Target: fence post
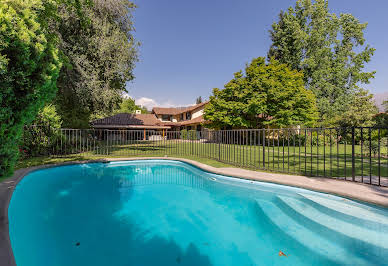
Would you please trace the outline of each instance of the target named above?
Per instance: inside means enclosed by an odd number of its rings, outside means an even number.
[[[220,144],[221,146],[221,140],[220,142],[221,136],[220,137],[221,133],[221,132],[219,129],[218,134],[218,139],[217,137],[218,143],[218,148],[219,152],[218,153],[219,161],[221,161],[221,151],[220,146],[221,148]]]
[[[265,170],[265,139],[266,141],[265,136],[265,127],[263,130],[263,167]]]
[[[355,127],[352,127],[352,181],[355,181]]]

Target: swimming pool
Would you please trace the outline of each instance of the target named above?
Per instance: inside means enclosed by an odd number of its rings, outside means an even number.
[[[138,160],[117,162],[83,164],[57,167],[36,171],[27,175],[16,187],[9,206],[9,232],[16,263],[22,266],[41,265],[190,265],[377,265],[383,265],[388,254],[388,210],[335,196],[286,186],[237,179],[205,172],[187,163],[169,160]]]

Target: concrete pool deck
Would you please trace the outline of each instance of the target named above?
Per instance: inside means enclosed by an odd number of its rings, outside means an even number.
[[[0,261],[1,266],[12,266],[16,265],[10,243],[8,227],[8,207],[15,187],[20,180],[29,173],[36,170],[66,165],[88,163],[133,160],[163,159],[180,161],[188,163],[206,171],[222,175],[257,181],[266,182],[302,188],[320,192],[328,193],[356,200],[370,203],[385,207],[388,207],[388,187],[381,187],[342,180],[326,178],[312,177],[253,171],[239,168],[218,168],[214,167],[188,159],[169,157],[138,157],[134,158],[110,158],[97,160],[79,161],[63,162],[65,163],[43,165],[16,170],[13,176],[5,180],[0,183]]]

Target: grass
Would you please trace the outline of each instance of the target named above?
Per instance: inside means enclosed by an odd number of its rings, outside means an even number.
[[[292,174],[300,174],[316,176],[348,177],[352,175],[352,146],[342,144],[331,146],[300,146],[278,147],[276,141],[271,143],[272,147],[240,145],[230,145],[210,143],[203,143],[196,141],[191,142],[176,140],[162,141],[140,141],[122,144],[122,141],[94,144],[71,146],[71,150],[67,149],[72,155],[52,158],[48,157],[25,159],[18,163],[17,168],[27,167],[42,164],[79,160],[97,159],[110,157],[114,158],[121,157],[162,157],[166,156],[186,158],[217,167],[226,167],[237,166],[242,168],[257,169],[264,171],[284,172]],[[369,156],[369,150],[364,146],[361,154],[361,145],[355,145],[355,176],[378,176],[380,171],[380,176],[388,176],[388,159],[386,146],[380,149],[380,170],[378,157]],[[290,140],[290,145],[294,144]]]
[[[23,168],[31,167],[41,165],[54,164],[74,161],[93,160],[108,158],[119,158],[124,156],[99,156],[87,154],[76,154],[74,155],[70,155],[58,157],[51,157],[47,156],[28,158],[19,160],[16,166],[15,165],[15,170]],[[215,160],[204,158],[199,158],[191,156],[176,156],[176,157],[193,160],[202,163],[215,167],[219,168],[224,167],[232,167],[232,165],[228,164]],[[145,156],[136,155],[138,156],[128,156],[134,158],[138,157],[139,158]],[[148,156],[151,157],[160,157],[158,156]]]

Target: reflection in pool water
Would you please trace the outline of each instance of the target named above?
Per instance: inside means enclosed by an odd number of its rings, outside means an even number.
[[[296,188],[242,180],[207,173],[185,163],[165,160],[138,161],[86,164],[52,168],[34,172],[25,177],[18,185],[11,200],[9,211],[11,241],[17,264],[22,266],[41,265],[218,265],[382,265],[388,252],[388,210],[358,203],[338,197]]]

